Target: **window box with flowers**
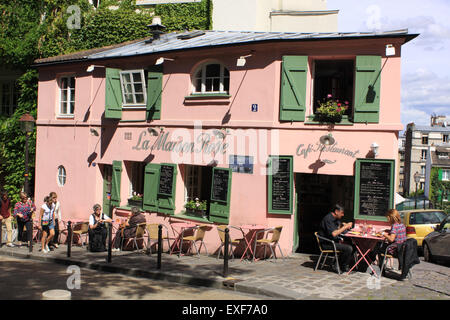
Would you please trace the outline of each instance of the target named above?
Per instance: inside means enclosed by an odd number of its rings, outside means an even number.
[[[129,206],[133,206],[142,207],[143,203],[143,195],[141,194],[133,193],[133,195],[132,197],[128,199],[128,204]]]
[[[195,198],[195,200],[191,200],[186,203],[185,206],[186,210],[186,214],[204,218],[206,217],[207,205],[207,201],[205,200],[200,201],[199,198]]]
[[[323,123],[339,123],[343,118],[345,114],[349,107],[349,101],[342,102],[337,99],[333,99],[333,95],[329,94],[322,101],[318,101],[319,106],[316,110],[314,114],[313,120]]]

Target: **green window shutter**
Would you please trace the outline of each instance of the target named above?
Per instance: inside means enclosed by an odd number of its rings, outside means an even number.
[[[158,183],[158,212],[167,214],[172,215],[175,213],[176,179],[177,173],[177,164],[168,164],[164,163],[160,165],[160,175]],[[163,174],[165,170],[163,167],[169,168],[170,175]],[[159,184],[164,183],[164,186]]]
[[[160,164],[155,164],[149,163],[145,166],[144,181],[143,209],[149,211],[154,212],[158,212],[158,190],[159,182]]]
[[[356,56],[355,88],[354,109],[354,122],[358,122],[379,123],[380,94],[381,62],[381,56]]]
[[[282,65],[281,83],[280,102],[280,121],[304,121],[305,117],[306,101],[306,86],[307,80],[308,60],[308,56],[283,56]]]
[[[105,98],[105,118],[114,119],[121,119],[122,113],[122,91],[120,77],[120,69],[106,68]]]
[[[218,223],[223,223],[228,224],[229,220],[230,208],[231,186],[232,178],[232,169],[228,168],[213,168],[212,177],[211,188],[210,211],[209,216],[211,221]]]
[[[270,156],[268,164],[268,185],[268,212],[274,214],[293,214],[293,156]]]
[[[147,82],[147,110],[146,114],[147,120],[157,120],[161,119],[161,102],[162,88],[163,70],[162,65],[157,65],[159,66],[154,66],[150,67],[148,71]]]
[[[438,173],[438,180],[441,181],[442,181],[443,169],[441,168],[439,168]]]
[[[111,205],[114,206],[120,206],[120,193],[122,166],[122,161],[113,161],[112,167],[113,169],[112,173],[111,192]]]

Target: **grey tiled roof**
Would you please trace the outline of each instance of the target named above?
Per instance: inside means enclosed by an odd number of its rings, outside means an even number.
[[[167,52],[191,49],[224,46],[229,46],[255,43],[281,41],[306,41],[323,40],[352,39],[398,37],[405,38],[405,42],[409,41],[417,36],[417,34],[409,34],[407,29],[394,31],[380,32],[315,33],[281,32],[255,32],[233,31],[213,31],[209,30],[188,32],[184,33],[170,33],[162,35],[160,39],[150,42],[146,39],[137,40],[126,43],[113,46],[89,50],[67,55],[35,60],[35,64],[40,65],[40,64],[59,63],[75,60],[91,60],[124,57]]]

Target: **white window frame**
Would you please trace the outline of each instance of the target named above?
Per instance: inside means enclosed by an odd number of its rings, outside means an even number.
[[[18,91],[17,84],[15,80],[7,80],[5,81],[0,81],[0,115],[2,115],[11,116],[17,108],[17,102],[19,93]],[[9,87],[6,93],[4,90],[4,85],[8,85]],[[5,96],[8,96],[8,101],[4,103]],[[6,112],[4,112],[5,110],[6,108]]]
[[[64,166],[60,165],[58,168],[57,173],[57,180],[58,186],[62,187],[66,184],[67,180],[67,175],[66,170]]]
[[[443,134],[443,138],[442,139],[443,143],[448,143],[449,141],[449,135],[447,134]]]
[[[428,154],[427,150],[422,149],[421,152],[421,160],[426,160],[427,158],[427,154]]]
[[[123,108],[137,108],[135,107],[142,108],[146,108],[147,98],[147,88],[145,78],[145,74],[143,69],[136,70],[125,70],[120,72],[120,77],[122,96],[122,104]],[[142,82],[134,82],[133,74],[140,73]],[[143,94],[144,102],[136,102],[136,94]],[[135,92],[135,84],[141,84],[143,92]],[[126,97],[127,94],[131,94],[133,98],[133,103],[127,102]],[[126,82],[124,76],[129,74],[131,82]],[[131,92],[126,91],[127,84],[130,84]]]
[[[75,105],[76,83],[76,79],[75,75],[66,75],[59,77],[59,100],[58,117],[63,118],[65,117],[72,118],[74,117]],[[67,89],[67,101],[63,101],[63,91]],[[67,88],[63,88],[63,79],[67,79],[68,83]],[[64,113],[62,108],[64,102],[66,109]],[[71,103],[73,102],[73,110],[71,110]],[[73,92],[73,101],[71,99]]]
[[[450,179],[450,169],[442,169],[442,181],[449,181]]]
[[[192,78],[192,91],[191,89],[192,94],[229,94],[230,76],[230,72],[222,63],[214,61],[210,61],[203,64],[194,71]],[[206,86],[206,81],[208,78],[206,76],[206,70],[209,65],[220,65],[220,72],[219,76],[211,77],[209,79],[219,79],[219,91],[208,90]],[[196,86],[197,80],[201,80],[201,90],[196,92]],[[228,90],[225,90],[224,85],[224,80],[228,78]],[[228,76],[224,76],[226,69],[228,72]],[[201,76],[197,78],[197,74],[201,71]],[[213,81],[211,85],[213,86]]]
[[[185,165],[185,202],[191,200],[195,200],[195,198],[200,198],[201,187],[202,181],[202,171],[200,166],[192,165]]]

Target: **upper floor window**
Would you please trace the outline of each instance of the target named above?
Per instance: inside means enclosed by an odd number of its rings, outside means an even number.
[[[347,115],[352,115],[352,104],[354,89],[354,60],[316,60],[314,66],[313,112],[316,112],[320,102],[326,101],[327,98],[330,94],[334,100],[338,100],[343,106],[347,103],[349,107],[345,113]]]
[[[0,81],[0,114],[8,116],[12,115],[17,107],[17,103],[19,92],[17,84],[15,81],[11,80],[12,81]]]
[[[447,134],[443,134],[443,140],[441,140],[445,143],[448,143],[449,141],[449,135]]]
[[[229,89],[229,80],[230,78],[228,69],[221,64],[215,63],[203,64],[194,74],[193,85],[193,93],[199,94],[214,93],[228,93]]]
[[[131,70],[129,71],[121,71],[120,76],[122,89],[123,103],[124,106],[144,106],[146,103],[146,88],[144,70]]]
[[[426,160],[427,158],[427,150],[421,150],[421,160]]]
[[[428,145],[428,136],[422,136],[422,144]]]
[[[446,181],[450,180],[450,169],[443,169],[442,172],[442,181]]]
[[[74,116],[75,98],[75,76],[66,76],[60,78],[60,101],[59,116]]]

